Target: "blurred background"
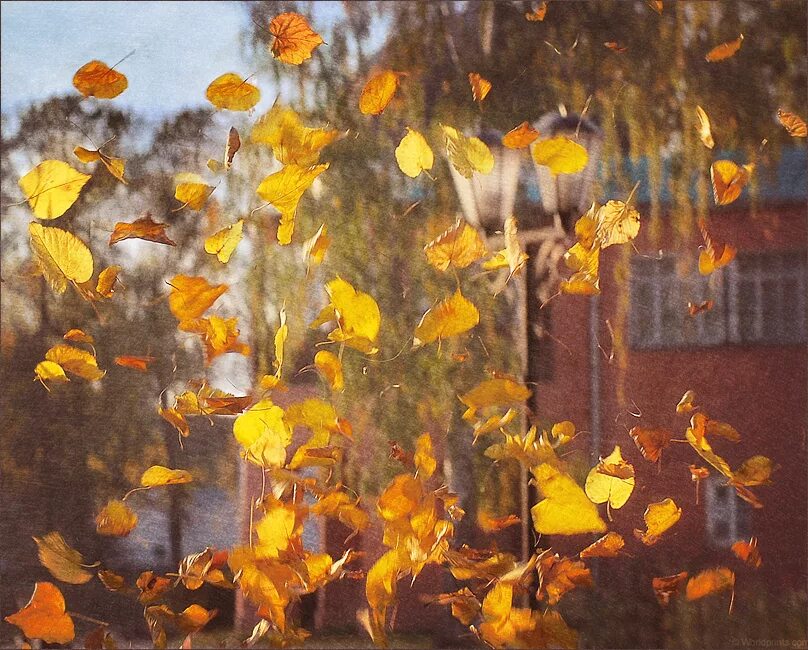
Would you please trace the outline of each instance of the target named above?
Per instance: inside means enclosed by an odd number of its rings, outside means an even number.
[[[390,459],[390,440],[408,449],[423,430],[435,439],[441,474],[467,513],[456,534],[457,542],[521,552],[535,541],[526,527],[486,536],[476,525],[478,513],[520,514],[520,468],[508,462],[493,463],[473,441],[458,398],[491,369],[525,377],[533,389],[526,419],[540,427],[571,419],[581,432],[569,461],[578,480],[617,443],[637,470],[638,489],[613,525],[629,539],[648,503],[671,495],[684,509],[683,518],[667,542],[597,568],[596,587],[571,593],[561,607],[584,647],[727,647],[744,639],[800,641],[806,639],[806,450],[808,430],[806,226],[806,140],[790,137],[777,121],[778,108],[806,116],[806,2],[665,2],[661,14],[648,2],[550,2],[543,21],[525,19],[540,2],[282,2],[2,3],[2,433],[0,445],[0,611],[4,617],[26,603],[33,580],[48,579],[31,537],[56,529],[85,555],[131,577],[146,569],[174,571],[182,557],[205,547],[227,548],[243,540],[248,500],[258,478],[239,459],[230,417],[196,418],[183,450],[156,410],[161,392],[173,398],[194,378],[242,396],[272,367],[274,334],[282,304],[288,313],[287,377],[293,396],[319,393],[313,373],[294,373],[310,363],[321,333],[307,327],[327,301],[322,285],[337,274],[376,298],[383,317],[379,362],[346,356],[347,386],[337,405],[353,425],[355,442],[335,472],[371,509],[375,498],[400,467]],[[442,123],[488,139],[499,162],[505,158],[497,139],[523,121],[583,113],[598,135],[591,177],[581,181],[569,206],[627,198],[634,184],[643,226],[634,246],[612,247],[602,255],[600,297],[557,296],[543,310],[550,264],[573,240],[541,238],[557,211],[525,151],[472,187],[455,180],[440,146]],[[106,150],[127,160],[126,187],[98,168],[75,204],[56,226],[73,230],[91,247],[98,267],[119,263],[123,287],[99,317],[73,293],[55,296],[33,269],[19,178],[44,159],[73,160],[73,148],[112,139]],[[295,242],[306,240],[325,222],[334,240],[322,266],[307,273],[300,246],[279,247],[271,211],[245,225],[245,238],[226,267],[202,250],[201,240],[262,204],[254,188],[278,166],[267,147],[249,142],[250,125],[276,101],[295,108],[308,126],[330,126],[348,134],[323,152],[331,167],[304,197],[298,210]],[[525,276],[494,298],[500,278],[480,273],[463,287],[482,314],[473,336],[442,350],[408,351],[412,330],[435,297],[454,290],[455,279],[426,265],[422,247],[462,216],[495,241],[509,212],[518,217],[532,261]],[[759,492],[764,508],[753,508],[719,480],[705,480],[697,506],[688,466],[698,460],[687,445],[673,445],[660,468],[643,460],[626,431],[636,424],[667,427],[681,439],[687,421],[676,418],[675,405],[692,388],[707,412],[741,431],[741,442],[719,447],[733,467],[755,453],[771,457],[779,469]],[[231,285],[215,309],[238,319],[253,356],[222,355],[206,370],[201,350],[165,309],[166,281],[179,272]],[[732,615],[721,598],[659,606],[649,585],[652,577],[728,564],[732,543],[756,535],[764,564],[758,572],[739,572]],[[415,594],[457,589],[428,570],[412,589],[403,585],[396,625],[398,643],[424,646],[469,645],[474,639],[436,607],[425,608]],[[107,500],[128,491],[151,463],[190,468],[198,479],[189,489],[146,492],[133,505],[141,521],[129,538],[111,541],[95,536],[94,515]],[[94,333],[103,382],[73,382],[48,393],[32,376],[38,360],[72,326]],[[364,600],[363,585],[339,582],[299,608],[304,625],[335,646],[367,643],[353,616]],[[202,213],[176,212],[174,174],[205,171],[206,160],[219,157],[233,125],[245,143]],[[286,66],[270,56],[268,20],[285,10],[302,12],[327,42],[302,66]],[[140,608],[98,586],[63,589],[73,609],[119,624],[131,639],[147,638]],[[82,99],[70,84],[74,72],[91,58],[114,63],[135,50],[121,67],[130,89],[112,102]],[[255,114],[216,112],[204,97],[209,81],[230,70],[250,79],[263,93]],[[393,153],[407,126],[423,132],[436,152],[435,180],[402,176]],[[709,163],[720,158],[757,165],[739,201],[717,208],[710,188]],[[371,71],[384,68],[404,73],[397,95],[382,116],[360,115],[357,99]],[[231,594],[210,591],[206,604],[220,608],[212,643],[238,644],[253,623]],[[106,246],[114,224],[147,213],[169,226],[175,249],[134,240]],[[737,246],[737,260],[706,278],[697,272],[700,218],[708,219],[714,239]],[[140,375],[112,364],[116,354],[157,356],[152,372]],[[743,33],[742,49],[726,62],[705,63],[706,51]],[[717,146],[711,153],[698,139],[696,104],[710,114]],[[467,73],[478,72],[494,85],[482,107],[472,100]],[[338,548],[347,532],[323,527],[307,534],[321,548]],[[373,561],[380,551],[372,531],[358,541]],[[713,300],[711,311],[692,317],[686,304]],[[1,624],[0,641],[13,645],[15,628]],[[563,552],[564,539],[541,541]]]

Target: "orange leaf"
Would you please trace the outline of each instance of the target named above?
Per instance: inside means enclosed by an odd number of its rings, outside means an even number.
[[[63,339],[68,341],[81,343],[94,344],[94,339],[91,335],[87,334],[81,329],[71,329],[63,335]]]
[[[109,245],[111,246],[126,239],[136,238],[172,246],[177,245],[167,235],[165,231],[169,224],[160,223],[153,221],[150,214],[148,214],[130,223],[124,222],[117,222],[109,240]]]
[[[136,525],[138,520],[137,516],[123,501],[117,500],[110,500],[99,513],[96,518],[97,531],[99,535],[122,537],[128,535]]]
[[[615,532],[609,532],[581,551],[578,556],[582,559],[589,557],[616,557],[624,546],[625,542],[622,536]]]
[[[492,88],[491,82],[484,78],[479,73],[473,72],[468,74],[468,77],[471,88],[474,101],[478,102],[480,105]]]
[[[502,141],[503,146],[513,149],[519,149],[528,147],[531,144],[540,136],[539,132],[529,125],[526,120],[519,125],[511,130],[503,136]]]
[[[75,74],[73,78],[73,84],[80,93],[86,97],[96,97],[100,99],[111,99],[116,97],[126,90],[128,83],[127,78],[122,74],[110,68],[104,62],[93,60],[81,67]]]
[[[115,292],[115,286],[118,280],[118,275],[121,269],[121,267],[117,265],[111,265],[100,272],[97,280],[96,291],[99,295],[105,298],[112,298]]]
[[[543,21],[546,15],[548,6],[548,1],[541,1],[539,5],[530,12],[525,13],[525,19],[530,22],[538,22]]]
[[[701,303],[696,303],[688,302],[688,314],[692,317],[694,317],[701,313],[709,311],[714,307],[714,301],[708,300]]]
[[[305,17],[297,13],[287,12],[277,16],[270,21],[269,31],[275,38],[271,46],[273,56],[288,64],[298,65],[310,58],[313,50],[324,42],[321,36],[312,30]]]
[[[489,534],[498,532],[508,527],[521,523],[521,519],[517,516],[512,514],[499,517],[494,517],[484,510],[478,510],[478,524],[482,531]]]
[[[557,553],[540,558],[538,567],[539,579],[539,588],[536,595],[539,600],[547,599],[550,605],[556,605],[566,593],[579,586],[592,586],[593,582],[590,570],[580,561],[573,560],[569,558],[561,558]]]
[[[739,541],[733,544],[731,548],[732,552],[741,560],[756,569],[760,568],[762,564],[762,559],[757,546],[757,537],[751,537],[749,542],[743,541]]]
[[[241,78],[238,74],[230,72],[221,75],[211,82],[206,91],[206,97],[216,108],[234,111],[247,111],[253,108],[260,100],[261,95],[259,89]]]
[[[651,462],[656,462],[660,460],[663,451],[669,444],[672,438],[672,434],[666,430],[653,428],[646,428],[638,426],[630,429],[629,434],[634,441],[644,458]]]
[[[23,608],[16,613],[5,617],[6,621],[20,628],[27,638],[40,639],[46,643],[66,644],[72,641],[75,635],[73,620],[66,614],[64,597],[58,588],[50,582],[37,582],[30,600]]]
[[[724,566],[720,568],[708,569],[689,579],[686,589],[686,597],[688,601],[696,600],[725,589],[729,589],[734,590],[735,582],[735,576],[734,572]]]
[[[714,198],[717,205],[727,205],[738,199],[755,168],[754,164],[748,164],[741,166],[729,160],[719,160],[712,163],[710,171],[714,194]]]
[[[628,47],[624,46],[618,42],[611,41],[607,42],[604,42],[604,46],[609,49],[617,53],[625,53],[628,49]]]
[[[174,408],[166,408],[158,407],[158,414],[176,429],[181,436],[186,437],[190,436],[190,428],[183,414]]]
[[[794,113],[783,111],[782,109],[778,109],[778,119],[787,131],[790,136],[795,137],[808,137],[808,128],[805,121],[798,115]]]
[[[369,79],[365,85],[360,96],[359,107],[361,113],[367,115],[378,115],[382,113],[388,105],[397,91],[400,81],[401,74],[390,70],[385,70],[376,74]]]
[[[171,311],[180,322],[198,318],[228,289],[228,285],[211,285],[202,277],[194,276],[176,275],[169,283],[173,290],[169,295],[169,307]]]
[[[671,596],[676,594],[680,591],[681,587],[688,576],[688,572],[683,572],[673,575],[653,578],[652,582],[652,586],[658,601],[661,605],[665,605],[669,604]]]
[[[700,230],[705,244],[700,253],[698,263],[699,272],[703,275],[708,275],[717,270],[725,266],[735,259],[737,250],[733,245],[725,244],[719,248],[715,244],[707,230],[705,221],[699,218],[698,225]]]
[[[206,360],[209,364],[216,357],[222,354],[230,352],[238,353],[246,356],[250,355],[250,346],[238,340],[240,332],[237,326],[238,319],[234,317],[225,319],[215,315],[208,318],[200,318],[181,322],[178,327],[183,331],[194,333],[200,335],[205,346]]]
[[[117,356],[114,360],[115,364],[137,370],[144,373],[148,371],[148,365],[154,362],[157,358],[150,356]]]
[[[705,57],[706,62],[716,62],[731,58],[740,48],[744,38],[742,33],[737,39],[720,44],[709,51]]]

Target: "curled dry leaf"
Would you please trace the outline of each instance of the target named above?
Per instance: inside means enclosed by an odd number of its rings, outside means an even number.
[[[39,362],[35,368],[35,379],[40,381],[47,390],[50,390],[45,382],[60,383],[65,383],[70,381],[66,375],[63,368],[57,363],[48,360]]]
[[[117,500],[110,500],[102,509],[96,517],[96,529],[98,534],[106,536],[122,537],[128,535],[135,527],[138,521],[138,517],[123,501]]]
[[[671,596],[676,595],[681,589],[685,581],[688,577],[688,572],[682,572],[674,575],[653,578],[652,583],[652,587],[659,603],[664,606],[669,604]]]
[[[241,78],[238,74],[230,72],[221,75],[211,82],[206,91],[206,97],[216,108],[234,111],[249,111],[260,101],[260,89]]]
[[[305,17],[297,13],[287,12],[274,17],[270,22],[269,31],[275,37],[270,48],[274,57],[287,64],[298,65],[311,57],[313,50],[324,42],[320,35],[313,31]]]
[[[77,146],[74,150],[74,154],[82,162],[86,164],[93,162],[100,161],[112,176],[125,185],[128,184],[124,178],[125,166],[125,160],[120,158],[111,157],[103,153],[99,150],[89,150],[83,147]]]
[[[117,265],[112,265],[102,270],[99,274],[96,286],[96,291],[101,297],[109,299],[115,294],[115,287],[118,281],[118,276],[121,270],[121,267]]]
[[[635,426],[628,433],[634,441],[644,458],[651,462],[658,462],[661,458],[663,451],[670,443],[673,436],[671,432],[663,429],[643,427]]]
[[[477,515],[477,521],[478,525],[482,531],[488,534],[496,533],[507,528],[521,523],[521,519],[517,515],[511,514],[498,517],[492,516],[487,510],[479,509]]]
[[[472,72],[467,75],[471,87],[473,99],[479,104],[481,104],[491,90],[492,86],[491,82],[481,76],[479,73]]]
[[[618,533],[611,531],[581,551],[578,556],[582,559],[593,557],[616,557],[625,545],[623,537]]]
[[[681,415],[688,414],[697,408],[698,408],[695,404],[696,395],[694,390],[687,390],[682,397],[676,407],[676,413]]]
[[[45,357],[46,361],[54,362],[60,366],[67,372],[89,381],[95,381],[100,379],[107,373],[98,368],[95,356],[89,352],[66,344],[57,344],[47,351]]]
[[[66,613],[64,597],[58,588],[50,582],[37,582],[30,600],[23,608],[14,614],[5,617],[6,621],[20,628],[25,636],[31,639],[39,639],[46,643],[67,644],[75,638],[73,619]]]
[[[310,267],[321,265],[324,259],[326,253],[333,239],[327,233],[327,228],[326,224],[322,224],[315,234],[303,243],[303,249],[308,271]]]
[[[725,42],[711,49],[705,56],[705,60],[708,62],[719,62],[734,56],[740,48],[744,38],[743,34],[740,34],[738,38],[731,41]]]
[[[521,405],[532,395],[532,391],[524,385],[511,378],[505,377],[495,377],[481,382],[469,391],[459,397],[460,401],[467,407],[467,411],[463,414],[463,420],[472,421],[475,417],[478,410],[492,407],[517,406]]]
[[[109,245],[111,246],[123,240],[135,238],[171,246],[176,246],[175,242],[167,236],[166,231],[168,224],[156,222],[152,219],[150,214],[140,218],[130,223],[124,222],[117,222],[109,239]]]
[[[125,91],[128,86],[128,81],[125,75],[111,68],[101,61],[93,60],[84,65],[73,76],[73,86],[85,97],[95,97],[99,99],[113,99]]]
[[[556,554],[547,554],[538,561],[539,587],[536,595],[538,600],[547,600],[549,605],[556,605],[566,593],[580,586],[592,587],[593,583],[591,572],[583,562],[569,558],[563,558]]]
[[[352,285],[339,277],[326,283],[325,289],[330,298],[329,304],[324,307],[310,327],[315,328],[334,320],[337,326],[329,335],[330,340],[340,342],[367,354],[374,354],[379,350],[375,346],[381,323],[381,314],[377,303],[369,294],[356,290]]]
[[[251,132],[251,140],[271,147],[278,162],[285,165],[292,164],[307,167],[318,163],[322,149],[336,140],[340,133],[336,130],[308,127],[303,124],[299,116],[293,109],[276,104],[256,122]]]
[[[36,217],[42,219],[55,219],[62,216],[77,200],[85,184],[90,180],[91,176],[77,171],[67,163],[59,160],[45,160],[19,179],[19,185],[31,209]]]
[[[86,333],[83,330],[74,328],[69,330],[63,335],[63,339],[67,341],[81,343],[85,343],[91,345],[95,343],[93,336]]]
[[[620,43],[613,41],[607,41],[609,42],[604,42],[604,46],[614,52],[619,53],[625,53],[629,48],[625,46]]]
[[[777,115],[779,120],[790,136],[803,138],[808,137],[808,128],[805,121],[797,114],[778,109]]]
[[[548,2],[546,0],[542,0],[529,12],[525,12],[525,19],[530,22],[540,22],[544,20],[546,16],[548,6]]]
[[[707,300],[700,303],[696,303],[688,302],[687,306],[689,316],[694,317],[702,313],[712,310],[714,304],[714,300]]]
[[[155,465],[147,469],[140,478],[140,486],[149,488],[170,485],[174,485],[190,483],[193,479],[192,475],[188,471],[179,469],[170,469],[163,466]]]
[[[156,357],[148,356],[117,356],[114,360],[115,364],[124,367],[130,368],[144,373],[148,371],[148,366],[156,360]]]
[[[719,247],[715,244],[708,231],[704,220],[700,218],[698,225],[704,241],[704,246],[699,253],[698,266],[700,274],[707,275],[725,266],[734,260],[738,250],[733,246],[729,244],[725,244]]]
[[[712,163],[710,173],[716,205],[727,205],[738,199],[743,189],[746,185],[755,169],[755,165],[750,163],[741,166],[731,160],[719,160]]]
[[[540,136],[539,132],[529,125],[526,120],[519,125],[511,130],[503,136],[502,141],[503,146],[512,149],[520,149],[528,147],[531,144]]]
[[[344,378],[342,364],[338,356],[327,350],[321,350],[315,355],[314,362],[315,367],[327,383],[330,389],[337,392],[341,392],[344,388]]]
[[[635,529],[633,534],[646,545],[649,546],[656,544],[664,533],[677,523],[681,517],[682,511],[671,498],[666,498],[663,501],[649,504],[644,514],[644,518],[647,530],[645,532]]]
[[[739,541],[734,543],[731,548],[732,552],[742,561],[751,566],[752,568],[757,569],[762,566],[762,559],[757,544],[757,537],[751,537],[749,541]]]
[[[72,584],[83,584],[92,579],[93,575],[84,568],[82,555],[67,544],[59,532],[53,531],[40,538],[34,537],[38,550],[39,561],[57,580]]]
[[[190,427],[183,413],[174,408],[163,408],[162,406],[158,406],[158,414],[165,420],[175,428],[182,437],[188,437],[190,434]]]
[[[709,149],[713,149],[714,145],[714,141],[711,130],[711,126],[709,118],[706,112],[701,108],[703,107],[696,105],[696,113],[698,121],[697,128],[701,142]]]

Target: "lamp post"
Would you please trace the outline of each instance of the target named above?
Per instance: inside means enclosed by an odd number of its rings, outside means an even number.
[[[575,221],[590,206],[602,147],[601,130],[587,117],[551,112],[541,117],[534,125],[542,139],[562,135],[575,140],[588,151],[588,163],[580,173],[553,175],[547,167],[525,161],[523,152],[504,147],[501,143],[501,135],[493,132],[483,132],[479,136],[492,152],[495,162],[492,172],[487,175],[476,174],[468,180],[449,165],[463,215],[470,224],[483,230],[488,239],[494,239],[503,226],[505,219],[513,215],[518,218],[520,243],[529,256],[524,282],[518,282],[518,327],[523,334],[520,344],[524,379],[531,384],[550,379],[551,373],[549,347],[550,309],[541,305],[548,298],[558,258],[565,248],[564,242],[573,229]],[[597,296],[590,299],[589,315],[592,412],[591,430],[594,454],[599,444],[599,365],[598,349],[595,336],[597,317]],[[530,556],[529,501],[527,469],[523,469],[520,479],[520,516],[522,520],[521,549],[524,560]],[[538,183],[540,205],[516,211],[520,180],[530,181],[531,166]],[[538,397],[534,389],[534,404]]]

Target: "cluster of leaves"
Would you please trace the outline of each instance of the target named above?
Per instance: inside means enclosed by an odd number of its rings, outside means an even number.
[[[284,386],[284,348],[289,332],[284,309],[274,337],[275,372],[259,377],[253,394],[233,395],[192,381],[170,407],[157,404],[158,413],[184,438],[192,433],[188,418],[235,414],[233,433],[246,461],[260,468],[266,487],[251,504],[250,543],[227,550],[207,549],[184,558],[175,574],[159,575],[144,570],[133,586],[107,568],[96,573],[107,590],[139,601],[155,647],[167,645],[167,627],[187,636],[204,627],[217,613],[195,604],[177,613],[161,602],[175,587],[193,591],[205,584],[224,589],[239,589],[256,607],[260,621],[247,643],[266,637],[278,645],[298,643],[309,635],[292,621],[288,609],[300,598],[338,579],[364,577],[348,566],[360,555],[348,547],[339,559],[304,546],[303,527],[309,517],[335,518],[357,535],[371,520],[343,484],[330,484],[331,474],[305,475],[306,468],[334,468],[353,439],[352,427],[329,399],[346,387],[343,354],[377,355],[382,315],[375,299],[338,276],[324,284],[328,302],[309,326],[314,329],[333,323],[325,344],[337,344],[339,353],[319,349],[312,359],[328,397],[307,399],[281,408],[273,398]],[[398,580],[408,576],[415,580],[427,564],[441,565],[466,586],[455,592],[428,597],[429,602],[451,606],[452,615],[492,647],[576,647],[576,636],[555,608],[568,591],[593,584],[585,559],[619,556],[627,542],[603,520],[597,504],[605,504],[607,520],[629,500],[635,487],[634,468],[622,458],[619,445],[591,469],[583,488],[574,480],[560,451],[576,437],[573,423],[559,422],[548,431],[524,430],[517,416],[532,392],[520,380],[495,372],[460,397],[474,440],[493,434],[500,437],[484,454],[495,461],[516,460],[529,471],[542,499],[530,510],[535,531],[542,535],[605,534],[579,552],[577,559],[539,548],[524,560],[497,550],[453,546],[455,525],[464,515],[459,498],[434,480],[437,464],[430,434],[419,436],[412,457],[399,450],[398,457],[411,470],[394,477],[376,503],[386,550],[368,572],[365,587],[369,609],[360,617],[374,641],[384,645]],[[464,335],[480,323],[479,308],[461,292],[461,272],[479,262],[486,273],[503,269],[503,285],[523,271],[528,257],[520,248],[516,220],[512,216],[504,222],[504,249],[491,254],[477,230],[461,219],[423,248],[427,263],[439,271],[455,275],[455,293],[437,300],[414,327],[411,347],[418,349]],[[270,148],[281,168],[260,182],[255,193],[279,213],[278,244],[292,245],[299,201],[331,164],[319,162],[323,149],[344,136],[338,130],[305,126],[293,110],[277,105],[253,124],[249,142]],[[71,287],[92,306],[114,298],[121,266],[108,266],[95,275],[91,249],[74,232],[32,222],[29,227],[31,247],[40,272],[58,295]],[[559,284],[560,294],[594,295],[600,291],[598,270],[600,250],[635,239],[641,218],[630,197],[594,206],[575,223],[576,242],[564,257],[573,275]],[[208,313],[229,286],[177,273],[169,283],[168,305],[180,331],[199,336],[207,364],[226,352],[250,356],[251,348],[239,339],[238,319]],[[768,483],[774,468],[771,459],[755,455],[735,470],[712,449],[708,436],[738,441],[737,430],[696,411],[684,436],[694,450],[756,508],[763,504],[748,488]],[[60,160],[45,160],[18,181],[34,217],[47,221],[59,218],[75,203],[90,177]],[[67,644],[75,637],[74,622],[56,585],[40,581],[26,607],[6,618],[29,638]],[[74,328],[63,335],[68,342],[52,346],[33,372],[46,388],[77,378],[98,382],[106,374],[97,365],[93,337]],[[555,175],[580,173],[588,164],[588,152],[574,137],[544,137],[524,122],[503,136],[504,147],[531,148],[532,159]],[[136,491],[168,486],[175,489],[194,480],[189,471],[156,465],[144,470],[138,486],[103,507],[96,520],[98,534],[123,538],[137,526],[137,516],[125,502]],[[271,54],[285,64],[301,65],[323,41],[301,14],[285,13],[270,20]],[[495,158],[484,141],[442,124],[440,143],[455,172],[466,179],[494,171]],[[82,585],[94,579],[80,554],[55,531],[36,539],[40,560],[57,580]],[[652,587],[664,604],[685,584],[689,601],[735,587],[735,573],[725,566],[688,577],[686,572],[654,579]],[[260,100],[260,89],[235,73],[225,73],[210,83],[205,97],[219,110],[250,111]],[[111,100],[127,89],[127,77],[100,61],[90,61],[75,74],[74,85],[83,96]],[[426,135],[408,126],[392,156],[407,178],[429,175],[435,156]],[[407,74],[384,69],[370,76],[358,101],[362,115],[380,115],[390,104]],[[755,167],[718,159],[710,166],[716,204],[725,206],[739,197]],[[669,498],[647,506],[644,531],[634,531],[644,546],[654,545],[681,518],[682,508]],[[201,211],[216,188],[194,171],[175,175],[177,210]],[[148,216],[115,225],[108,245],[132,238],[174,247],[165,225]],[[257,210],[204,239],[204,251],[227,265]],[[661,429],[636,427],[630,434],[647,461],[658,462],[674,435]],[[735,248],[715,246],[704,224],[699,270],[706,275],[733,260]],[[74,153],[84,165],[99,162],[118,181],[125,184],[125,161],[102,151],[107,143],[93,150],[77,146]],[[332,241],[325,223],[302,247],[308,269],[321,263]],[[222,160],[211,159],[206,166],[212,174],[228,174],[242,143],[238,130],[230,128]],[[477,72],[468,74],[472,100],[480,106],[496,88]],[[494,533],[521,522],[517,516],[480,513],[480,526]],[[732,552],[755,569],[762,562],[754,541],[737,543]],[[114,360],[121,366],[146,373],[155,357],[122,355]],[[805,137],[805,123],[793,113],[780,112],[780,120],[792,136]],[[742,37],[707,53],[709,63],[729,58],[741,48]],[[706,111],[698,108],[699,135],[707,148],[714,144]],[[518,607],[515,599],[532,589],[543,608]],[[89,634],[98,648],[112,645],[104,625]],[[694,395],[685,395],[676,412],[695,412]],[[543,21],[548,8],[544,2],[525,19]],[[692,465],[691,477],[697,484],[710,470]],[[295,445],[295,431],[309,434],[307,441]]]

